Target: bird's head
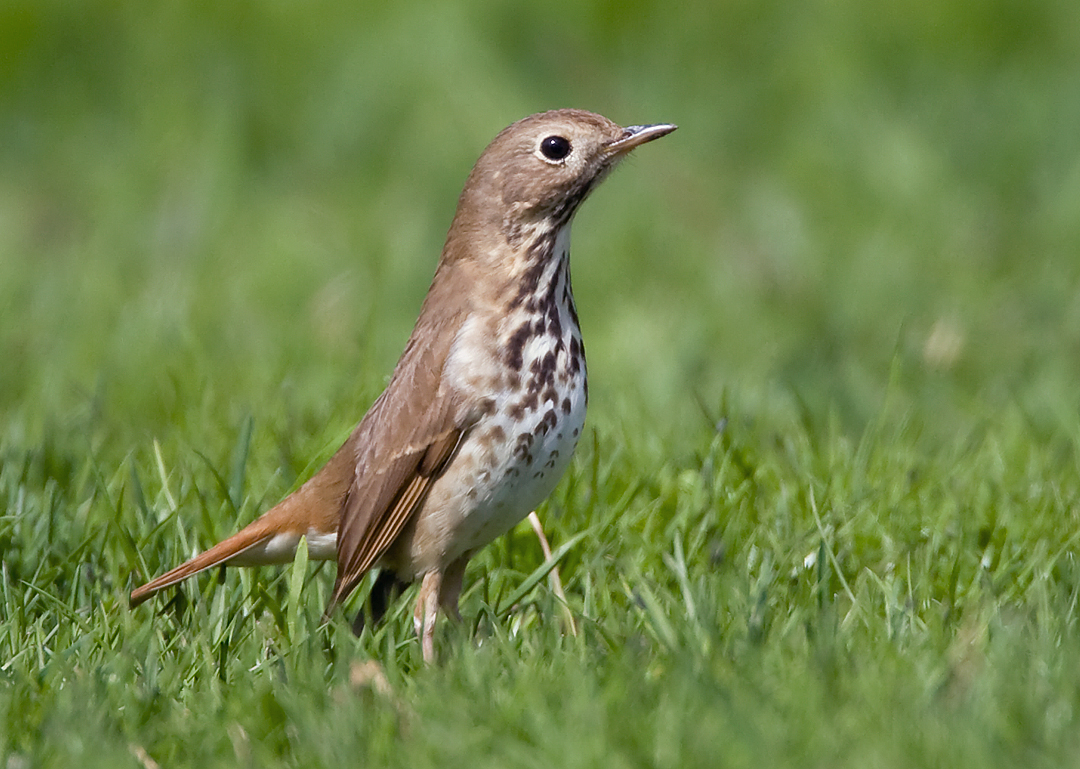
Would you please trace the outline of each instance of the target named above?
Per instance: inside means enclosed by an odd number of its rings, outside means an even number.
[[[675,125],[663,124],[623,127],[598,114],[574,109],[563,109],[531,115],[507,127],[487,147],[475,165],[459,201],[458,217],[466,217],[475,225],[498,226],[512,246],[527,232],[540,226],[558,229],[569,222],[579,205],[620,160],[636,147],[674,131]]]

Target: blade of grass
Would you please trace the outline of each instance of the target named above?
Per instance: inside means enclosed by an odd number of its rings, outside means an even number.
[[[232,465],[229,487],[229,495],[235,509],[239,510],[242,502],[243,489],[253,430],[254,417],[250,414],[245,417],[236,445],[233,450]]]
[[[588,534],[590,530],[585,530],[572,537],[561,545],[553,552],[552,556],[534,570],[509,597],[501,601],[496,613],[500,616],[504,615],[552,571],[559,562],[570,550]]]
[[[168,474],[165,467],[160,445],[159,441],[155,438],[153,443],[156,466],[162,483],[162,489],[169,507],[172,512],[176,512],[177,508],[177,503],[169,487]]]
[[[301,536],[294,558],[291,571],[286,616],[286,625],[289,638],[294,643],[299,639],[298,626],[298,620],[304,589],[308,560],[308,549],[306,537]]]

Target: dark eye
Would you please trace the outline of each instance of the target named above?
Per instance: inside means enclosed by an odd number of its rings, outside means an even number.
[[[569,140],[561,136],[553,135],[543,139],[540,146],[540,150],[545,157],[551,160],[562,160],[571,152],[571,146]]]

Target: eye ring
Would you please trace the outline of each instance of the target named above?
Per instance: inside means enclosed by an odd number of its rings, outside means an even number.
[[[549,161],[556,162],[563,160],[569,155],[572,149],[570,141],[564,137],[559,135],[551,135],[546,137],[541,141],[539,149],[544,158]]]

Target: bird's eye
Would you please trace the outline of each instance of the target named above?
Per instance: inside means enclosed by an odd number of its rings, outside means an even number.
[[[543,139],[540,145],[540,149],[545,158],[554,161],[562,160],[571,152],[571,145],[569,140],[561,136],[553,135]]]

